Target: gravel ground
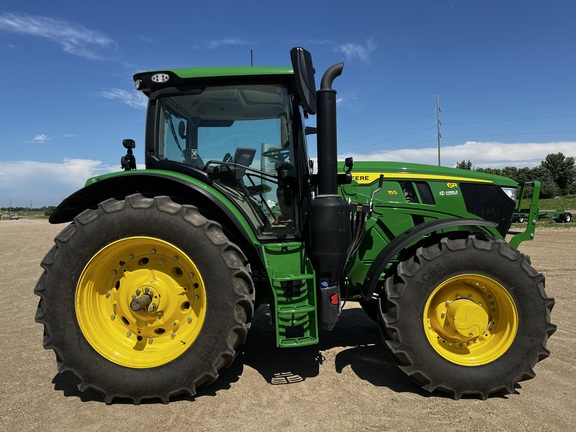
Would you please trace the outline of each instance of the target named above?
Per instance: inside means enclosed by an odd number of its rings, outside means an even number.
[[[175,399],[168,405],[152,402],[136,406],[120,401],[108,406],[95,392],[80,393],[72,376],[57,373],[54,353],[42,348],[42,326],[33,321],[38,298],[32,292],[41,272],[40,261],[52,245],[52,239],[63,226],[51,226],[46,221],[21,219],[17,221],[0,221],[0,273],[4,281],[0,288],[4,306],[0,318],[0,402],[0,430],[93,431],[143,429],[219,431],[286,430],[342,431],[361,430],[550,431],[572,431],[576,420],[576,369],[574,345],[570,343],[576,332],[570,325],[573,309],[569,303],[576,276],[572,247],[576,244],[576,228],[539,228],[535,241],[522,244],[520,249],[532,257],[533,266],[547,277],[547,294],[557,299],[552,318],[558,329],[548,343],[552,356],[535,366],[536,378],[521,383],[515,394],[490,398],[485,401],[473,399],[453,400],[423,392],[397,368],[380,341],[378,329],[355,305],[347,305],[335,330],[321,334],[320,346],[281,351],[274,347],[274,330],[268,323],[265,310],[259,309],[243,353],[215,384],[202,389],[196,397]]]

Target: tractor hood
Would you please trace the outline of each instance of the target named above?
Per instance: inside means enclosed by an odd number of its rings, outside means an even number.
[[[519,185],[513,180],[506,177],[474,171],[430,165],[418,164],[401,162],[355,161],[352,173],[352,179],[359,184],[370,184],[378,181],[381,174],[386,178],[392,178],[398,180],[404,179],[417,180],[423,180],[428,181],[433,180],[460,183],[464,182],[469,183],[479,183],[492,184],[504,187],[516,188]],[[342,161],[339,166],[345,166]]]

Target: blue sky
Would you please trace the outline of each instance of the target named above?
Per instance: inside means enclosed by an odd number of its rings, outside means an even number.
[[[55,205],[82,185],[88,176],[118,170],[123,138],[134,138],[138,144],[135,152],[138,162],[143,163],[145,101],[133,88],[132,75],[137,71],[196,66],[249,65],[251,49],[256,65],[289,65],[289,49],[300,45],[312,52],[318,81],[325,68],[344,60],[344,74],[333,83],[338,92],[339,154],[359,159],[396,160],[437,164],[436,92],[440,100],[442,166],[454,166],[456,162],[470,159],[477,167],[536,166],[549,153],[561,152],[576,157],[576,4],[574,0],[418,0],[272,2],[268,1],[164,2],[142,0],[138,2],[101,0],[97,2],[4,0],[0,6],[0,79],[3,95],[0,111],[0,207]],[[315,156],[315,146],[310,143],[310,155]]]

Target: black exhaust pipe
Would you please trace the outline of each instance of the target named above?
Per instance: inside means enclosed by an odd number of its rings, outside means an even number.
[[[335,78],[341,75],[343,69],[344,63],[338,63],[329,68],[324,74],[321,81],[321,89],[317,91],[317,126],[318,188],[319,195],[329,195],[337,193],[337,131],[336,108],[336,90],[332,89],[332,84]]]

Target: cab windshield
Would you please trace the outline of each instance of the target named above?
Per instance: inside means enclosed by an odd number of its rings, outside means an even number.
[[[247,85],[217,86],[191,89],[183,94],[159,98],[157,108],[157,133],[154,152],[158,159],[181,163],[205,171],[213,181],[213,185],[230,198],[249,220],[259,233],[291,234],[297,224],[294,198],[297,176],[294,165],[293,145],[290,132],[292,128],[290,94],[285,86],[268,84],[262,85]]]

